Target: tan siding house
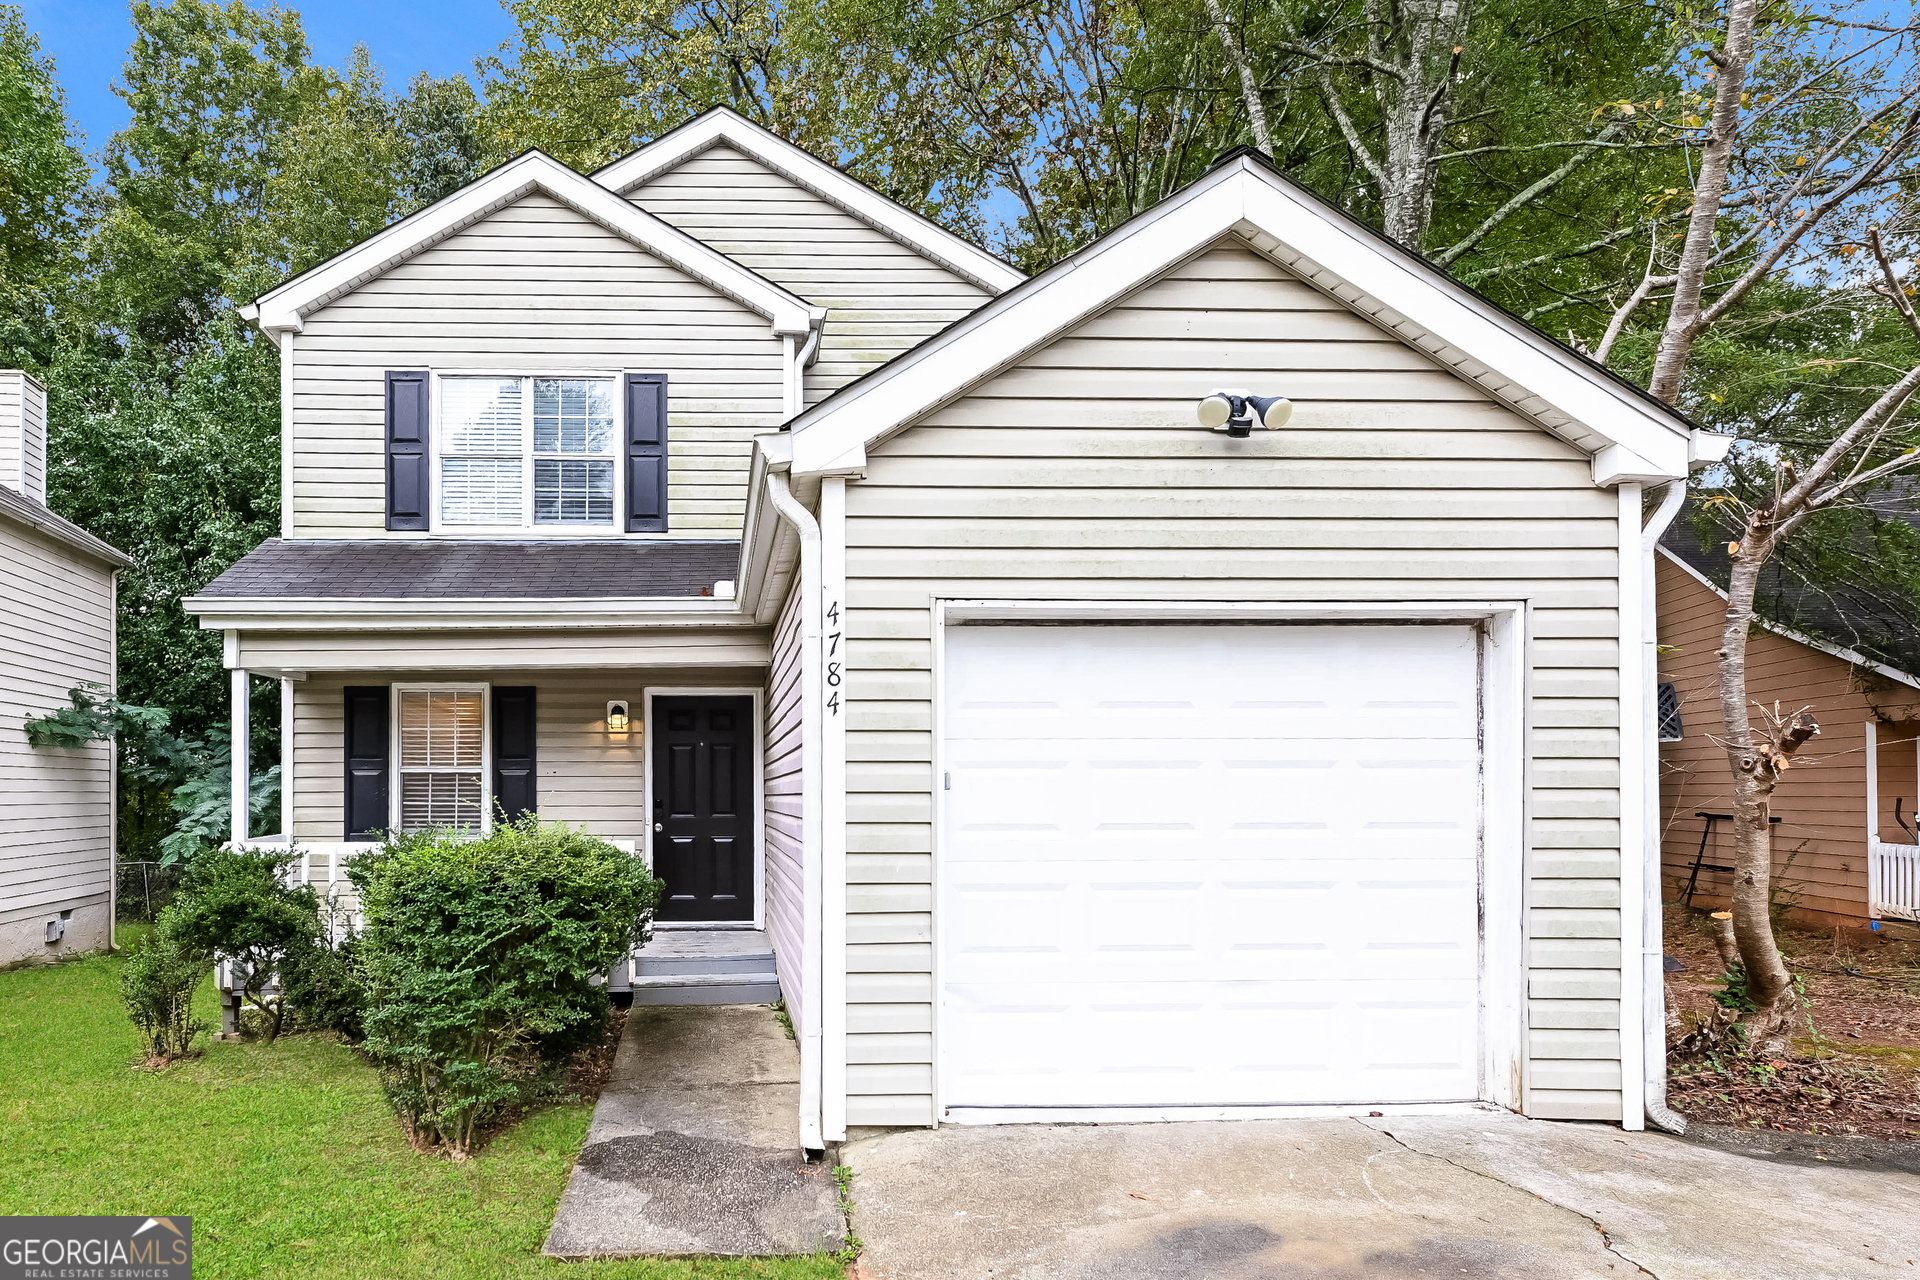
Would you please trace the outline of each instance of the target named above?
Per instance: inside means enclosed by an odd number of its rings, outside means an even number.
[[[1920,845],[1916,844],[1916,804],[1920,804],[1920,766],[1915,759],[1920,736],[1920,679],[1838,646],[1778,628],[1757,628],[1749,639],[1749,692],[1755,703],[1811,709],[1822,732],[1782,778],[1772,801],[1774,884],[1793,918],[1812,925],[1862,927],[1877,919],[1920,919]],[[1730,816],[1709,822],[1702,814],[1731,814],[1731,780],[1725,752],[1714,739],[1720,722],[1716,654],[1724,621],[1726,598],[1699,570],[1663,546],[1658,565],[1661,681],[1672,685],[1679,721],[1660,742],[1662,871],[1669,899],[1717,909],[1726,907],[1734,845]],[[1886,869],[1885,886],[1876,885],[1875,869]]]
[[[384,831],[537,812],[636,846],[669,884],[660,930],[760,947],[801,1042],[800,1144],[815,1148],[870,1126],[1256,1116],[1489,1107],[1639,1126],[1662,1113],[1646,1047],[1663,1023],[1642,940],[1658,921],[1650,547],[1675,503],[1644,521],[1642,491],[1680,479],[1714,444],[1657,404],[1324,206],[1251,157],[1230,157],[1192,187],[1032,280],[753,125],[715,110],[587,179],[533,153],[259,300],[252,313],[287,358],[290,526],[190,603],[236,670],[281,679],[296,837],[321,883]],[[651,977],[645,950],[628,976],[635,1000],[758,999],[761,987],[714,972],[691,989]],[[469,729],[470,758],[430,765],[411,744],[433,728]]]
[[[31,377],[16,371],[0,371],[0,440],[14,441],[13,452],[0,451],[0,965],[48,960],[105,947],[112,939],[114,852],[113,756],[109,743],[63,748],[30,746],[23,725],[69,705],[69,691],[85,686],[104,693],[115,687],[115,572],[129,563],[122,554],[49,511],[44,504],[45,392]]]

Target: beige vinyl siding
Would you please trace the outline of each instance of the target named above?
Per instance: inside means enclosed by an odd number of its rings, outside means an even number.
[[[865,479],[848,484],[850,1125],[931,1123],[931,930],[933,739],[930,603],[935,598],[1350,600],[1529,600],[1528,1025],[1525,1108],[1538,1117],[1617,1119],[1620,1112],[1616,498],[1592,484],[1587,458],[1234,240],[1226,240],[871,452]],[[1195,423],[1196,399],[1221,386],[1289,394],[1299,407],[1287,429],[1232,446]]]
[[[801,620],[800,593],[792,590],[773,630],[772,660],[768,676],[765,708],[764,795],[765,922],[781,978],[781,990],[797,1026],[803,1021],[805,1004],[812,994],[806,991],[802,969],[804,917],[803,790],[804,785],[801,662]]]
[[[304,841],[338,841],[344,838],[344,780],[343,693],[344,686],[431,683],[536,687],[537,808],[542,818],[583,825],[590,833],[611,839],[632,839],[644,849],[648,825],[643,792],[645,759],[644,734],[611,735],[605,727],[606,702],[627,699],[638,716],[645,688],[741,686],[743,694],[761,681],[759,673],[693,668],[666,672],[481,670],[455,673],[394,669],[380,673],[316,673],[295,685],[295,836]]]
[[[628,195],[634,203],[810,302],[829,308],[817,361],[807,374],[807,399],[810,404],[979,307],[991,295],[735,149],[721,144],[695,156]]]
[[[0,483],[43,503],[46,499],[46,392],[34,378],[16,370],[0,370]]]
[[[444,673],[488,669],[598,668],[765,667],[771,652],[766,630],[747,627],[662,628],[658,630],[577,628],[565,630],[486,631],[482,630],[240,631],[240,667],[262,671],[301,670],[377,672],[411,670]]]
[[[23,729],[25,722],[69,705],[69,690],[86,682],[111,688],[114,681],[114,620],[110,569],[90,557],[5,518],[0,518],[0,964],[53,953],[40,932],[41,918],[65,909],[99,906],[96,945],[104,943],[111,859],[111,754],[104,742],[68,749],[29,747]],[[15,933],[33,933],[31,949],[18,954],[8,940]],[[71,925],[69,943],[81,941]]]
[[[293,537],[384,537],[384,372],[408,369],[533,372],[551,370],[666,373],[669,377],[670,531],[653,537],[732,537],[740,528],[752,435],[775,428],[783,416],[782,344],[760,316],[545,195],[533,194],[369,281],[307,318],[294,346]]]

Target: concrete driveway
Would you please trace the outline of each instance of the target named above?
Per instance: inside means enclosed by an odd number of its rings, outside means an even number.
[[[864,1242],[857,1280],[934,1280],[943,1276],[1010,1280],[1397,1280],[1401,1277],[1552,1278],[1653,1275],[1665,1280],[1920,1276],[1920,1181],[1911,1172],[1828,1164],[1812,1149],[1755,1155],[1594,1124],[1550,1123],[1491,1112],[1448,1116],[1122,1125],[982,1127],[896,1133],[851,1144],[855,1232]]]

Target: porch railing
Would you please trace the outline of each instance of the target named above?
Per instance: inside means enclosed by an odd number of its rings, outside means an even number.
[[[1868,852],[1868,893],[1870,915],[1876,919],[1920,920],[1920,845],[1887,843],[1871,837]]]

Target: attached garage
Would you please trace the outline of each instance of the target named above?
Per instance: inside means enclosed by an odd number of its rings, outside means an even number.
[[[948,1108],[1252,1107],[1314,1103],[1473,1101],[1482,1097],[1480,629],[1455,622],[1426,625],[956,625],[946,631],[944,832],[940,861],[939,983],[944,1097]]]

